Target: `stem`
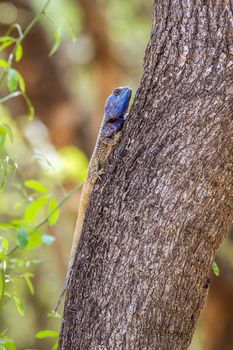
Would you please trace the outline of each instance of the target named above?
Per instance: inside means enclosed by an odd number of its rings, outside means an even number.
[[[26,28],[22,34],[16,41],[15,47],[14,48],[12,52],[9,56],[8,62],[10,67],[12,66],[13,61],[17,48],[18,45],[21,44],[29,32],[38,21],[40,18],[45,12],[45,11],[52,0],[47,0],[42,8],[32,20]],[[5,70],[1,76],[0,79],[0,86],[7,74],[8,70]]]
[[[19,43],[23,43],[22,42],[28,33],[33,27],[44,13],[45,13],[45,11],[52,0],[47,0],[47,1],[42,8],[29,24],[26,28],[22,36],[19,40]]]
[[[3,103],[11,99],[12,98],[18,97],[19,96],[23,94],[19,91],[17,91],[15,92],[10,94],[6,96],[1,99],[0,98],[0,103]]]
[[[9,253],[5,255],[9,256],[19,248],[19,247],[20,246],[16,245],[9,251]]]
[[[36,230],[42,226],[46,223],[47,223],[49,219],[57,209],[58,209],[68,200],[78,191],[81,189],[82,185],[83,184],[76,186],[73,190],[63,197],[62,199],[54,209],[40,222],[34,227],[34,230]],[[16,245],[12,248],[12,250],[6,255],[9,256],[16,251],[19,247],[20,246]]]
[[[78,191],[81,189],[82,185],[78,185],[78,186],[74,188],[71,192],[67,193],[54,209],[40,222],[35,226],[35,230],[39,228],[44,225],[44,224],[48,222],[49,219],[54,213],[58,209],[68,200]]]

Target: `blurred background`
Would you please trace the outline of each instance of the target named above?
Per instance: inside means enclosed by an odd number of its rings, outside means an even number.
[[[0,320],[0,350],[56,349],[56,341],[61,321],[58,314],[55,318],[51,312],[57,301],[62,287],[67,266],[77,212],[81,188],[102,118],[104,103],[114,87],[128,85],[135,91],[139,83],[142,72],[144,51],[150,36],[152,0],[145,1],[135,0],[52,0],[45,13],[28,34],[23,42],[17,59],[13,66],[22,76],[25,82],[27,95],[36,112],[33,120],[29,120],[28,116],[31,105],[21,96],[4,101],[3,97],[9,95],[9,73],[7,83],[0,79],[0,123],[5,130],[2,134],[0,125],[0,191],[0,257],[3,274],[0,280],[1,309]],[[222,246],[216,259],[221,272],[219,277],[213,276],[207,305],[204,311],[191,346],[192,350],[233,350],[233,297],[232,242],[229,238]],[[20,28],[25,29],[44,5],[45,0],[13,0],[0,2],[0,38],[20,35]],[[12,48],[4,44],[8,41],[0,40],[0,59],[7,61]],[[10,27],[17,22],[20,27]],[[1,74],[6,69],[0,65]]]

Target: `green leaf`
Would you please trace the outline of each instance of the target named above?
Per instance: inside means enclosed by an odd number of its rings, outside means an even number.
[[[6,137],[6,132],[5,128],[1,125],[0,126],[0,149],[3,148],[3,147],[5,143]]]
[[[21,44],[18,44],[16,48],[15,57],[17,62],[19,62],[21,59],[23,55],[23,49]]]
[[[50,226],[54,225],[57,221],[59,217],[60,211],[60,209],[58,207],[59,204],[56,198],[54,197],[52,197],[49,204],[49,215],[48,222]]]
[[[17,232],[17,240],[20,248],[25,248],[27,245],[29,241],[29,235],[28,230],[24,227],[20,227]]]
[[[17,40],[13,37],[9,36],[1,36],[0,38],[0,42],[10,41],[14,42]]]
[[[57,331],[51,330],[42,330],[44,331],[40,331],[36,333],[35,337],[38,339],[50,338],[54,338],[58,337],[59,333]]]
[[[49,54],[50,57],[55,54],[55,53],[58,49],[61,44],[63,35],[62,29],[60,28],[58,28],[54,33],[54,41],[53,45]]]
[[[0,252],[4,254],[7,254],[8,248],[8,241],[5,237],[1,236],[0,237]]]
[[[28,116],[29,120],[32,120],[34,118],[35,114],[35,110],[30,100],[26,94],[26,93],[22,91],[22,96],[23,96],[28,108]]]
[[[3,126],[5,129],[6,133],[9,138],[11,142],[12,144],[13,142],[13,140],[14,138],[12,130],[8,124],[4,123],[3,122]]]
[[[9,67],[9,63],[7,61],[0,59],[0,67],[7,68]]]
[[[13,224],[9,223],[0,223],[0,229],[7,230],[5,229],[10,229],[8,230],[15,228],[15,226]]]
[[[45,185],[38,181],[34,180],[27,180],[29,181],[25,181],[24,184],[27,188],[33,189],[39,192],[46,193],[48,193],[49,190]]]
[[[214,261],[212,265],[212,269],[214,274],[218,277],[220,276],[220,270],[216,262]]]
[[[59,340],[57,340],[54,344],[51,350],[58,350],[58,348]]]
[[[1,269],[0,272],[0,306],[1,304],[3,299],[5,288],[5,274],[4,269]]]
[[[13,298],[17,307],[17,309],[20,315],[24,316],[25,310],[23,303],[15,296],[13,296]]]
[[[31,278],[34,277],[32,273],[26,273],[22,275],[25,280],[31,294],[34,295],[34,289],[33,285],[31,281]]]
[[[28,206],[24,215],[24,219],[29,222],[31,222],[38,218],[37,217],[40,211],[45,208],[46,203],[48,200],[48,196],[43,196],[41,197],[30,204]]]
[[[9,92],[11,92],[11,93],[17,90],[18,85],[19,81],[19,76],[17,70],[11,68],[10,70],[9,68],[7,79],[7,84]]]
[[[47,245],[51,245],[55,240],[55,239],[52,235],[44,234],[43,236],[42,234],[42,238],[41,236],[43,243],[45,243]]]
[[[27,227],[28,226],[28,222],[27,221],[22,219],[17,219],[19,220],[12,220],[10,223],[11,226],[12,224],[12,227],[17,228],[21,227],[19,226],[23,226]]]
[[[28,250],[38,248],[43,243],[41,235],[39,231],[34,230],[34,231],[31,232],[29,238],[29,242],[26,248]]]
[[[2,191],[5,187],[7,179],[7,175],[10,169],[9,165],[10,161],[10,158],[7,156],[4,160],[4,161],[0,163],[0,191]]]
[[[26,90],[26,87],[24,79],[22,75],[17,70],[18,77],[18,81],[20,89],[24,94]]]
[[[5,336],[2,338],[0,338],[0,350],[16,350],[15,344],[12,339],[9,338]]]
[[[4,43],[0,45],[0,52],[4,51],[7,47],[11,46],[14,42],[12,41],[5,41]]]
[[[2,43],[0,47],[0,52],[3,51],[3,50],[16,42],[16,39],[10,36],[2,36],[4,37],[0,37],[0,43]]]

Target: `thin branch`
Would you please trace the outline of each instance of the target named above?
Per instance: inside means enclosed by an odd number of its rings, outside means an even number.
[[[76,186],[71,192],[67,193],[54,209],[39,223],[35,226],[35,230],[39,228],[44,225],[44,224],[48,222],[49,218],[68,200],[78,191],[81,189],[82,185],[83,184]]]
[[[22,43],[25,38],[30,31],[38,21],[42,15],[44,15],[47,8],[52,0],[47,0],[42,8],[32,20],[26,28],[22,34],[16,41],[15,46],[12,52],[9,56],[8,62],[10,67],[12,66],[13,61],[17,48],[18,45]],[[8,70],[5,70],[1,76],[0,79],[0,86],[7,74]]]
[[[57,210],[67,201],[78,191],[82,188],[82,184],[81,184],[77,186],[71,191],[72,192],[67,193],[53,210],[40,222],[34,227],[34,230],[36,230],[48,222],[50,218],[56,211]],[[12,248],[12,250],[6,255],[9,256],[16,251],[19,247],[20,246],[16,245]]]

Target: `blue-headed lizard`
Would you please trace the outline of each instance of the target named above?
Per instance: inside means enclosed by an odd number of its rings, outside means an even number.
[[[102,122],[94,151],[90,161],[86,180],[82,190],[77,221],[72,244],[69,264],[63,287],[56,307],[54,311],[56,312],[60,304],[65,293],[70,280],[72,270],[76,251],[82,231],[83,225],[89,202],[90,197],[96,180],[100,177],[103,172],[103,165],[112,149],[118,142],[122,133],[121,131],[126,119],[126,114],[131,96],[132,90],[128,87],[120,87],[113,90],[112,94],[108,98],[105,104],[103,121]]]

